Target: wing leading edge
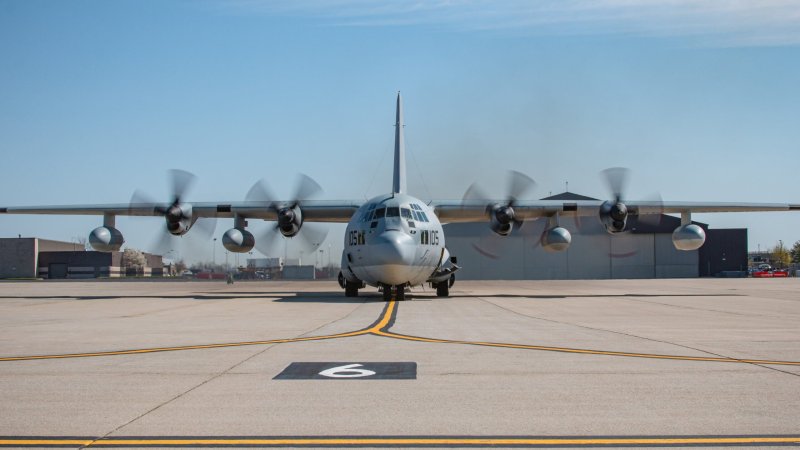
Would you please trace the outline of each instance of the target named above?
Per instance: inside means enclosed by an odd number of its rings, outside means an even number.
[[[163,216],[158,210],[168,208],[170,204],[165,203],[156,205],[118,204],[76,205],[52,206],[30,206],[4,207],[0,208],[0,214],[82,215],[145,216]],[[201,202],[192,204],[193,217],[202,218],[232,218],[237,217],[270,220],[277,220],[275,209],[263,205],[250,202],[222,203]],[[360,206],[361,202],[349,201],[306,201],[302,205],[304,220],[315,222],[346,223]]]

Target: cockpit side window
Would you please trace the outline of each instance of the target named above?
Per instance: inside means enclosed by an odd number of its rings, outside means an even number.
[[[385,212],[386,212],[385,208],[379,208],[375,210],[375,214],[374,219],[377,219],[382,218],[385,216]]]
[[[361,222],[366,222],[370,221],[374,210],[376,206],[377,205],[373,203],[368,205],[367,205],[361,217]]]
[[[401,216],[406,219],[411,220],[413,220],[413,217],[411,213],[411,210],[407,208],[401,208]]]
[[[399,217],[400,215],[400,208],[398,207],[387,207],[386,210],[386,217]]]

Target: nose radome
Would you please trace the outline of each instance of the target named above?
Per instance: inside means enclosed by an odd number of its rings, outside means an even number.
[[[377,263],[381,265],[410,265],[413,261],[414,251],[415,251],[412,238],[404,232],[393,230],[388,230],[378,236],[375,241],[375,254],[377,258]]]

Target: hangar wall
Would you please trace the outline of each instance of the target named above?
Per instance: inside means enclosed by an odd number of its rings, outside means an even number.
[[[161,256],[145,253],[146,266],[139,272],[132,268],[122,267],[122,252],[109,252],[85,251],[81,244],[35,238],[0,238],[0,278],[85,278],[131,276],[163,276],[163,261]]]
[[[452,255],[458,257],[458,265],[463,268],[456,273],[457,279],[505,279],[509,280],[530,279],[536,280],[557,279],[675,278],[698,277],[699,251],[684,252],[674,248],[671,238],[671,228],[665,226],[670,232],[639,232],[611,235],[606,232],[598,220],[577,221],[572,218],[562,218],[560,224],[572,233],[572,243],[567,251],[553,253],[545,251],[538,242],[546,224],[543,220],[525,223],[522,229],[505,238],[496,235],[490,231],[485,223],[449,224],[444,226],[447,247]]]
[[[35,238],[0,238],[0,278],[37,278],[39,261],[39,253],[45,251],[73,251],[84,248],[80,245],[75,243]]]

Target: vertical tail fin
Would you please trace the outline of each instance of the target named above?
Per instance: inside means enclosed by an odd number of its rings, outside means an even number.
[[[394,154],[393,193],[405,193],[406,189],[406,174],[405,151],[403,128],[404,126],[403,122],[402,101],[399,91],[397,96],[396,115],[395,145]]]

